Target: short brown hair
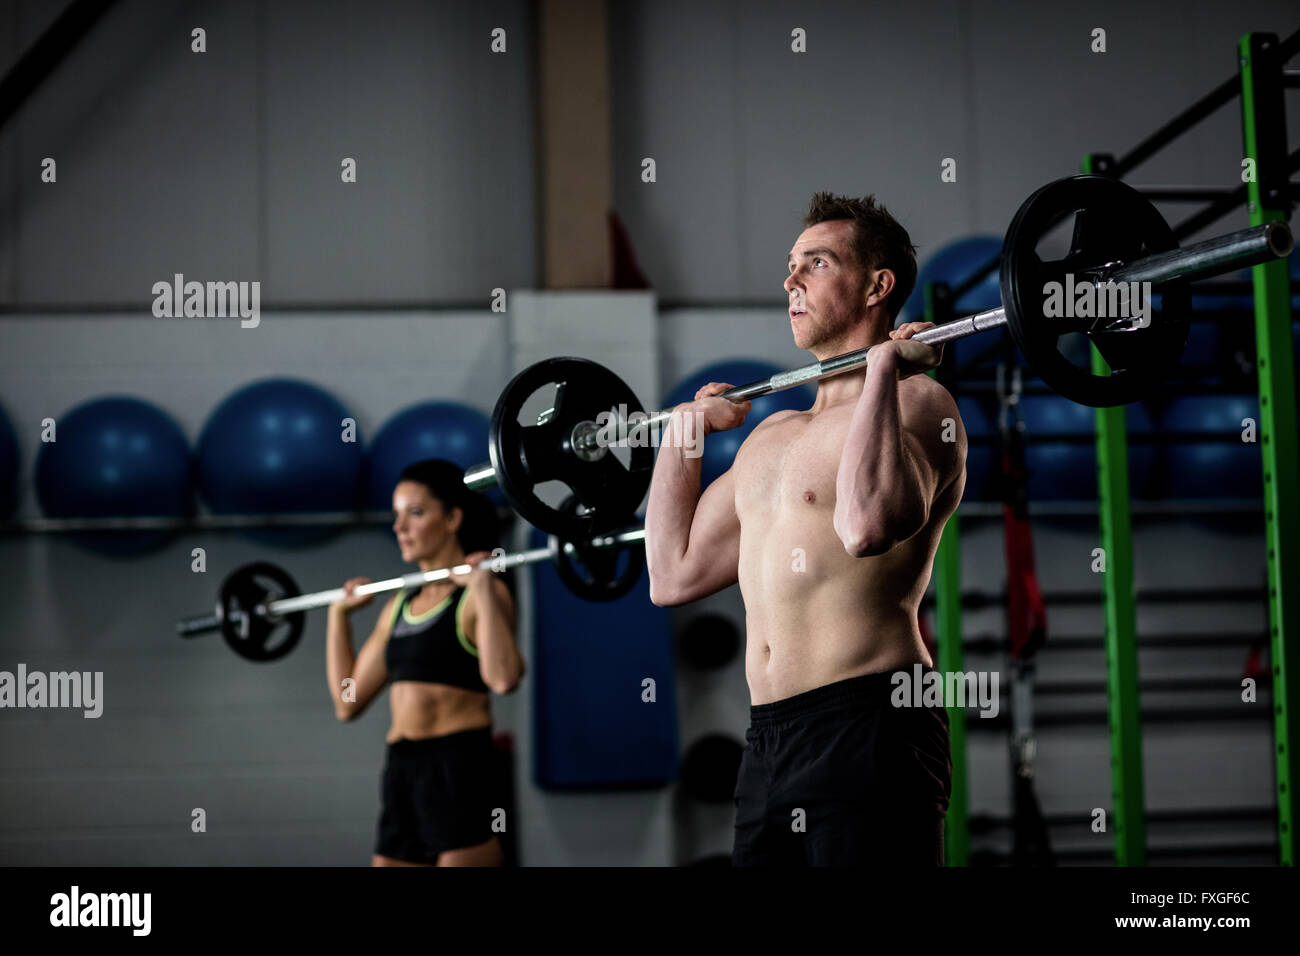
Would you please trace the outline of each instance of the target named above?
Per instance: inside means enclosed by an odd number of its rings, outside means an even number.
[[[804,219],[804,226],[809,227],[825,221],[852,220],[855,224],[851,246],[863,269],[888,269],[894,273],[895,285],[886,304],[890,317],[895,320],[914,288],[917,274],[916,251],[907,232],[872,195],[861,198],[835,196],[827,191],[814,194],[807,214]]]

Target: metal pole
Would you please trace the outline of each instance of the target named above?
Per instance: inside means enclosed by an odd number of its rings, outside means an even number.
[[[1271,643],[1272,691],[1280,864],[1291,867],[1296,863],[1297,786],[1300,782],[1300,765],[1294,748],[1300,743],[1300,703],[1290,669],[1300,653],[1300,472],[1288,265],[1280,260],[1253,268],[1260,414],[1259,437],[1263,468],[1263,488],[1268,584],[1268,622]],[[1257,33],[1242,36],[1237,50],[1241,73],[1244,156],[1255,162],[1257,175],[1246,183],[1250,221],[1257,226],[1282,221],[1287,217],[1285,154],[1286,114],[1282,88],[1282,65],[1277,36]]]
[[[1099,569],[1105,600],[1104,610],[1113,823],[1115,861],[1119,866],[1143,866],[1146,862],[1145,794],[1143,771],[1133,572],[1133,558],[1125,409],[1121,408],[1099,408],[1095,410],[1099,516],[1103,553],[1088,564],[1091,570]],[[1092,350],[1093,374],[1108,375],[1110,368],[1094,346]],[[1199,244],[1181,251],[1190,252],[1189,260],[1199,259]],[[1093,172],[1093,155],[1084,158],[1083,172]],[[1164,268],[1172,268],[1175,263],[1164,261]]]

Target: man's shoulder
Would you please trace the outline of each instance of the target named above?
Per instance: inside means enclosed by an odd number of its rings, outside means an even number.
[[[928,460],[943,473],[955,473],[960,467],[965,455],[966,436],[954,397],[942,384],[924,375],[919,375],[907,380],[903,384],[916,380],[916,384],[904,399],[903,427],[919,444]]]
[[[769,428],[793,417],[799,416],[807,414],[807,412],[793,409],[781,409],[770,414],[759,421],[754,430],[755,431],[761,428]]]
[[[938,412],[948,414],[956,411],[956,401],[947,388],[939,382],[927,375],[913,375],[901,383],[905,390],[905,407],[924,416]]]
[[[741,442],[741,449],[759,447],[784,440],[779,432],[773,432],[781,423],[806,413],[795,410],[784,409],[773,413],[760,420],[749,432]]]

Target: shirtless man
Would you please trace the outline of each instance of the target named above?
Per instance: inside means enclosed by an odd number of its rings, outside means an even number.
[[[794,342],[820,359],[873,345],[866,368],[823,380],[810,410],[777,412],[760,423],[743,443],[731,468],[700,494],[701,459],[686,454],[681,415],[697,414],[705,435],[740,426],[751,407],[715,397],[731,385],[712,382],[674,411],[657,458],[646,518],[651,600],[661,606],[688,603],[738,582],[746,609],[746,676],[752,700],[750,729],[734,795],[736,810],[734,865],[943,865],[943,828],[952,774],[945,710],[890,706],[892,672],[934,666],[919,632],[918,611],[942,529],[963,495],[966,440],[954,399],[924,372],[938,364],[942,351],[908,339],[929,323],[893,324],[916,279],[915,251],[906,232],[871,196],[861,200],[815,194],[802,232],[788,255],[787,289]]]

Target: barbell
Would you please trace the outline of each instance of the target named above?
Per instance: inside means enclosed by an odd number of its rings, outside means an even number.
[[[1285,222],[1271,222],[1180,248],[1171,228],[1154,206],[1132,187],[1106,177],[1086,175],[1057,180],[1034,192],[1017,211],[1005,236],[1000,265],[1001,307],[947,322],[912,337],[933,346],[1006,327],[1029,368],[1062,397],[1097,408],[1124,405],[1150,395],[1177,366],[1185,347],[1191,312],[1190,281],[1287,256],[1294,242]],[[651,434],[671,417],[671,408],[647,415],[632,390],[607,368],[581,358],[552,358],[523,369],[507,386],[494,407],[489,436],[490,461],[466,471],[463,482],[474,491],[498,484],[514,509],[536,527],[575,540],[608,532],[639,505],[649,487],[654,464],[651,443],[623,442],[626,461],[611,452],[598,423],[613,413],[622,422]],[[1051,285],[1106,289],[1147,282],[1162,289],[1143,323],[1131,315],[1048,316],[1044,303]],[[737,403],[864,367],[871,349],[865,347],[724,391],[720,396]],[[1059,348],[1062,336],[1076,332],[1087,337],[1109,367],[1104,375],[1076,365]],[[1066,255],[1044,261],[1038,246],[1072,213],[1076,218]],[[552,404],[528,425],[519,420],[526,402],[547,385],[556,388]],[[549,482],[558,482],[585,508],[553,507],[544,501],[537,488]]]
[[[269,562],[254,562],[235,569],[223,580],[213,612],[181,619],[176,629],[182,637],[193,637],[219,630],[230,648],[246,659],[263,662],[282,658],[295,648],[303,634],[306,610],[329,605],[346,597],[343,587],[303,594],[289,573]],[[595,537],[576,544],[551,535],[546,546],[487,558],[483,565],[497,574],[518,567],[554,559],[560,580],[576,595],[590,601],[611,601],[628,593],[637,583],[644,567],[644,552],[625,546],[645,540],[643,527]],[[353,595],[370,595],[420,586],[472,571],[470,564],[424,571],[367,583],[354,589]],[[627,562],[619,561],[622,553],[628,554]]]

